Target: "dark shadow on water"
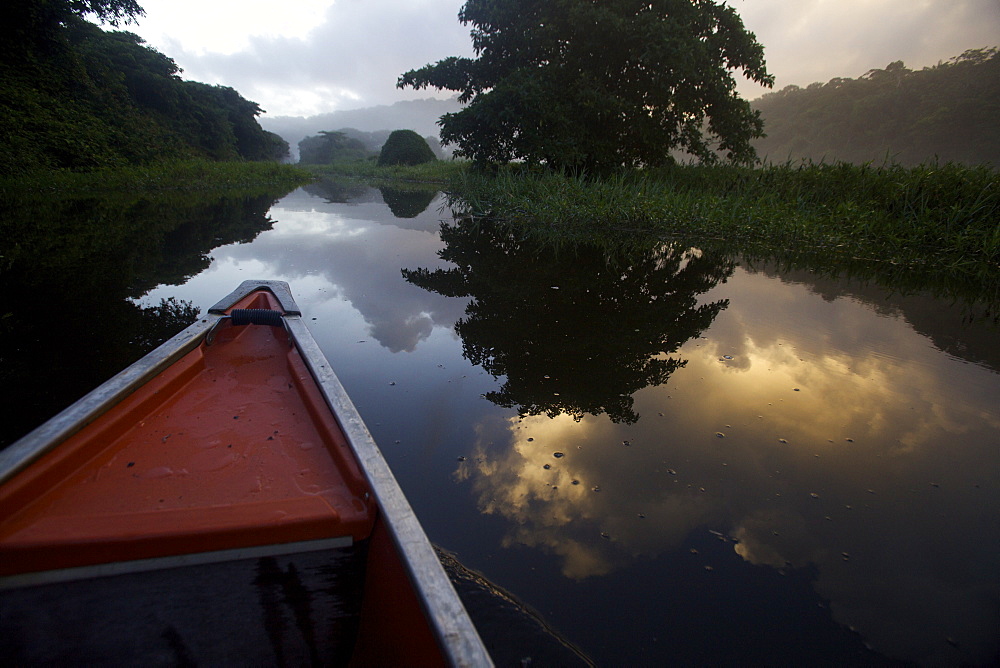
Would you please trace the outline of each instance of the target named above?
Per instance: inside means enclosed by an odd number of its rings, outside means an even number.
[[[249,242],[273,224],[266,214],[281,193],[244,196],[186,192],[151,197],[122,194],[106,197],[1,201],[0,275],[5,289],[0,312],[0,381],[6,406],[16,406],[0,434],[0,447],[6,446],[195,320],[199,312],[189,304],[168,300],[146,309],[131,302],[159,284],[179,285],[210,266],[209,252],[220,245]]]

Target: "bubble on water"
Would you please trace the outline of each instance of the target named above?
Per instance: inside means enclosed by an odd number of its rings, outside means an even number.
[[[526,439],[528,442],[533,442],[534,440],[534,438],[532,437],[530,437]]]
[[[579,480],[577,480],[575,479],[571,481],[572,486],[573,485],[578,485],[580,484]]]
[[[553,457],[557,458],[561,458],[565,456],[564,453],[560,452],[555,452],[554,454],[553,452]]]
[[[676,470],[672,469],[667,469],[667,473],[672,476],[676,476],[677,474]]]
[[[610,539],[610,538],[609,534],[605,532],[601,532],[600,535],[602,538],[606,539]]]
[[[716,432],[715,436],[718,438],[725,438],[725,434],[721,432]]]
[[[632,446],[631,445],[630,441],[626,440],[623,440],[622,443],[624,446],[628,447]]]
[[[848,442],[854,442],[854,439],[852,438],[846,438],[845,441]]]
[[[551,465],[550,464],[546,464],[542,467],[547,470],[551,469]]]
[[[788,443],[787,439],[781,438],[780,438],[777,440],[781,443],[786,444]]]
[[[638,513],[638,518],[643,519],[647,518],[645,517],[647,516],[643,513]]]
[[[602,489],[598,486],[594,486],[592,489],[593,492],[600,492],[601,490]]]
[[[457,461],[462,462],[466,461],[466,457],[464,456],[459,456],[457,459]]]
[[[815,493],[810,493],[810,496],[813,498],[817,499],[819,498],[819,494]]]

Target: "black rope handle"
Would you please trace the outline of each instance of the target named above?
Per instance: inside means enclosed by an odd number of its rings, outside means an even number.
[[[264,309],[234,309],[230,312],[231,318],[231,324],[235,326],[250,325],[267,325],[277,327],[284,327],[283,314],[279,311]]]

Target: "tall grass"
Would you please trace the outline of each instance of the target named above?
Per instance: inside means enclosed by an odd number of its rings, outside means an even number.
[[[495,216],[520,224],[568,233],[593,235],[616,230],[648,231],[663,234],[690,234],[769,246],[776,249],[805,246],[835,248],[895,263],[943,261],[954,267],[967,266],[982,271],[1000,269],[1000,180],[995,170],[947,164],[914,168],[858,166],[843,164],[776,165],[758,169],[727,166],[680,166],[621,174],[603,180],[509,168],[488,176],[464,171],[453,183],[453,204],[466,214]]]
[[[372,159],[337,162],[327,165],[303,165],[304,168],[317,175],[330,176],[339,176],[362,180],[375,184],[390,182],[428,183],[441,185],[450,183],[461,175],[468,168],[469,162],[452,160],[438,160],[414,166],[393,166],[379,167]]]
[[[21,176],[0,179],[0,195],[20,195],[36,193],[55,193],[78,194],[93,192],[244,189],[264,186],[273,187],[282,186],[291,188],[312,181],[312,174],[296,166],[267,162],[216,162],[201,160],[186,160],[81,172],[63,170],[34,172]]]

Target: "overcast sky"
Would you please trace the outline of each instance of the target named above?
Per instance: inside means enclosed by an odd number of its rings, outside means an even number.
[[[142,36],[153,47],[173,58],[184,71],[183,78],[230,86],[262,106],[271,115],[307,116],[331,111],[366,107],[429,96],[428,91],[397,90],[394,83],[402,72],[451,56],[472,56],[468,28],[456,20],[463,0],[139,0],[147,15],[127,29]],[[842,76],[854,78],[899,59],[914,69],[932,65],[973,48],[1000,45],[1000,0],[729,0],[764,47],[769,71],[777,77],[776,89],[792,84],[803,85]],[[741,85],[742,95],[752,98],[763,92],[757,86]]]

